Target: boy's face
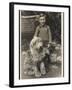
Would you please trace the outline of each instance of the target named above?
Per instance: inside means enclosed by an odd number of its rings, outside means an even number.
[[[39,18],[39,22],[42,27],[44,25],[46,21],[45,16],[43,16]]]

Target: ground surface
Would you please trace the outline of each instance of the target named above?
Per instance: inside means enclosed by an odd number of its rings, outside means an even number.
[[[62,74],[61,69],[61,63],[50,63],[49,66],[48,70],[46,74],[46,75],[39,77],[42,78],[50,78],[57,77],[61,77],[61,72]],[[37,78],[33,75],[25,75],[24,73],[23,62],[24,58],[22,58],[21,61],[21,74],[20,75],[21,79],[30,79]]]

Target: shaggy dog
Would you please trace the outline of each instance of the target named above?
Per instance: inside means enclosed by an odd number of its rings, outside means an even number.
[[[33,57],[33,59],[32,60],[34,65],[34,69],[35,77],[40,77],[41,75],[45,75],[46,73],[46,66],[45,62],[48,61],[49,50],[48,49],[43,47],[43,43],[41,38],[39,37],[35,37],[31,40],[30,45],[30,50]]]
[[[39,37],[35,37],[31,40],[30,45],[30,49],[26,51],[24,51],[23,50],[22,55],[24,62],[24,66],[23,64],[24,70],[24,75],[34,75],[36,77],[41,77],[41,76],[46,74],[47,70],[50,70],[48,68],[50,63],[53,62],[61,61],[61,54],[60,56],[61,48],[59,47],[62,47],[58,44],[54,43],[48,44],[48,47],[44,47],[43,44],[42,39]],[[56,55],[56,60],[55,58]]]

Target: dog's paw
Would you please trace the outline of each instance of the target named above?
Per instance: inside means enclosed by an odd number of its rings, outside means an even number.
[[[28,71],[28,75],[34,75],[34,71],[30,70],[32,71]]]
[[[36,72],[38,73],[35,73],[35,77],[38,77],[36,78],[41,77],[41,73],[40,72]]]
[[[46,73],[45,69],[44,71],[43,69],[41,72],[42,75],[45,75]]]

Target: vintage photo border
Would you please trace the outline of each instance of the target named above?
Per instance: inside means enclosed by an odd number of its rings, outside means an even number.
[[[26,3],[20,3],[16,2],[12,2],[10,3],[9,4],[9,86],[12,87],[22,87],[35,86],[39,86],[52,85],[57,85],[66,84],[70,84],[70,6],[62,5],[52,5],[44,4],[40,4]],[[14,5],[29,5],[33,6],[31,5],[36,6],[45,6],[49,7],[47,6],[52,7],[59,7],[68,8],[69,10],[69,33],[68,31],[69,37],[69,75],[68,82],[56,83],[52,83],[48,84],[50,83],[46,84],[41,84],[27,85],[22,85],[14,86]]]

